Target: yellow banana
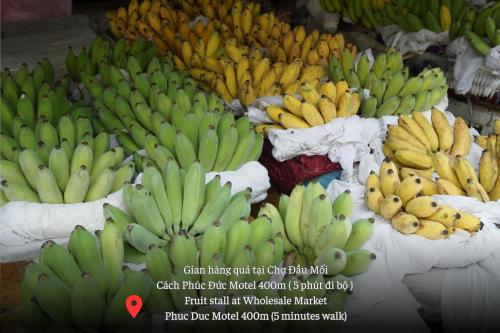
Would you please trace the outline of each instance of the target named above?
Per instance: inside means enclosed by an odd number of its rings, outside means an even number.
[[[329,122],[333,119],[337,117],[337,113],[336,109],[335,104],[330,98],[322,97],[319,102],[319,109],[323,118],[325,123]]]
[[[400,198],[404,207],[406,203],[413,199],[421,192],[423,187],[423,183],[421,178],[417,176],[410,176],[412,177],[405,178],[399,185],[396,191],[396,195]]]
[[[413,199],[408,202],[405,207],[406,212],[415,216],[419,218],[425,218],[435,213],[438,208],[438,205],[431,196],[421,196]]]
[[[442,152],[446,152],[450,150],[453,144],[454,137],[453,132],[449,123],[444,113],[439,110],[435,108],[431,108],[431,117],[432,123],[435,129],[439,139],[439,150]]]
[[[459,117],[455,118],[454,131],[454,142],[450,154],[453,156],[465,156],[469,153],[471,146],[471,141],[472,141],[469,129],[463,118]]]
[[[422,154],[422,153],[411,150],[397,149],[394,154],[397,161],[403,165],[419,169],[428,169],[433,166],[432,159],[429,155]]]
[[[301,104],[301,113],[304,119],[312,126],[317,126],[324,125],[324,121],[320,113],[313,104],[311,104],[306,102]]]
[[[427,137],[424,131],[418,124],[414,119],[407,115],[401,115],[398,120],[398,124],[421,142],[425,147],[428,152],[432,152],[432,148],[430,142]]]
[[[437,240],[446,238],[448,236],[448,232],[447,228],[443,225],[441,223],[424,219],[419,219],[420,226],[419,227],[415,234],[419,235],[426,238],[430,240]]]
[[[282,112],[279,116],[280,123],[286,128],[310,128],[309,124],[302,119],[292,114],[287,112]]]
[[[466,194],[462,189],[451,182],[447,180],[443,179],[438,179],[437,182],[438,193],[444,195],[449,195],[466,196]]]
[[[397,169],[391,169],[393,168],[389,169],[385,172],[381,172],[379,175],[382,192],[385,197],[395,194],[398,187],[400,183],[398,174]]]
[[[432,152],[438,151],[439,147],[439,140],[438,136],[431,123],[422,113],[417,111],[413,111],[412,113],[412,117],[416,122],[422,129],[426,136],[428,141],[430,144]]]
[[[389,220],[393,217],[401,210],[402,206],[402,202],[400,198],[396,195],[390,195],[386,197],[385,197],[383,201],[380,203],[380,215]]]
[[[302,117],[302,111],[301,109],[302,103],[299,99],[292,95],[286,95],[284,96],[283,101],[284,106],[292,113],[297,116]]]
[[[365,203],[368,207],[369,209],[378,214],[380,213],[380,207],[381,203],[384,199],[384,196],[379,188],[375,187],[371,187],[366,190],[364,198]]]
[[[401,212],[397,214],[391,219],[391,223],[394,228],[403,234],[407,235],[415,233],[418,229],[420,224],[417,218],[418,217],[413,216],[413,215],[402,212]]]
[[[450,206],[446,205],[439,205],[439,206],[435,213],[426,218],[430,220],[438,222],[442,224],[446,227],[452,227],[456,224],[456,220],[460,218],[461,216],[456,209]]]
[[[444,153],[440,152],[436,152],[432,159],[432,164],[438,174],[440,178],[447,180],[453,183],[456,187],[461,187],[461,184],[452,166],[450,159]]]
[[[484,150],[481,157],[479,167],[479,180],[481,184],[487,192],[491,192],[494,188],[498,177],[498,167],[497,162],[493,154],[488,150]]]
[[[480,220],[480,219],[473,215],[462,211],[458,211],[460,216],[455,222],[455,227],[458,228],[466,230],[471,233],[476,232],[482,229],[483,225],[483,224]]]

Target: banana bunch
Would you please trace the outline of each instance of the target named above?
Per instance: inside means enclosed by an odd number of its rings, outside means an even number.
[[[34,128],[36,122],[38,118],[43,117],[55,125],[59,119],[63,114],[72,112],[80,106],[77,104],[72,105],[66,96],[70,83],[69,78],[65,77],[55,83],[54,76],[54,71],[52,66],[48,59],[43,59],[30,71],[26,63],[22,64],[15,74],[11,73],[9,69],[5,69],[1,72],[0,105],[1,110],[0,117],[0,129],[6,134],[11,135],[18,134],[20,127],[24,125]]]
[[[284,247],[285,253],[295,253],[294,264],[308,267],[312,265],[317,266],[326,265],[328,271],[327,276],[335,276],[339,274],[349,277],[366,271],[375,258],[375,254],[360,248],[372,237],[374,230],[373,219],[362,219],[352,223],[350,219],[353,208],[353,201],[349,191],[342,193],[332,203],[323,187],[316,182],[311,182],[307,186],[299,185],[294,188],[289,196],[281,195],[278,208],[268,203],[263,206],[257,216],[271,218],[273,231],[285,235]]]
[[[283,97],[283,107],[276,105],[271,105],[266,108],[266,112],[269,118],[279,125],[263,124],[256,127],[256,131],[266,133],[273,128],[306,128],[323,125],[338,117],[347,117],[356,114],[360,105],[360,99],[359,94],[349,90],[346,81],[338,81],[336,85],[330,81],[315,85],[306,82],[302,83],[299,89],[300,98],[295,97],[295,95],[288,94]]]
[[[500,44],[500,4],[497,2],[492,2],[490,6],[485,6],[479,10],[471,4],[465,3],[458,12],[457,18],[453,20],[450,27],[450,40],[454,40],[454,39],[464,35],[478,54],[485,56],[489,53],[490,48]]]
[[[100,74],[100,80],[92,77],[84,77],[83,83],[95,99],[94,104],[98,112],[99,119],[108,132],[115,134],[127,153],[134,153],[144,148],[150,161],[154,161],[160,168],[164,168],[166,159],[175,158],[182,168],[188,168],[195,160],[199,160],[207,171],[236,170],[246,162],[258,159],[261,153],[263,142],[263,134],[256,134],[247,117],[235,120],[233,113],[224,112],[223,102],[213,93],[208,95],[198,90],[194,81],[185,73],[180,73],[174,70],[169,58],[164,58],[160,61],[156,57],[147,65],[146,73],[142,71],[134,57],[130,56],[127,61],[128,80],[115,66],[102,64]],[[135,160],[141,170],[143,157],[138,156]]]
[[[110,137],[105,131],[94,137],[92,125],[89,119],[84,117],[73,118],[68,115],[63,115],[55,127],[43,117],[39,118],[33,127],[24,124],[10,136],[4,132],[0,133],[2,143],[1,147],[0,172],[2,205],[9,201],[19,201],[38,202],[54,204],[69,204],[92,201],[105,197],[110,193],[115,192],[132,179],[135,169],[134,164],[130,162],[123,165],[124,151],[120,146],[110,149]]]
[[[404,30],[410,32],[416,32],[426,28],[437,33],[449,30],[452,20],[453,14],[458,15],[458,5],[463,6],[463,0],[450,1],[448,0],[434,0],[426,1],[406,0],[402,1],[398,0],[323,0],[321,3],[324,10],[331,12],[337,12],[349,18],[352,22],[361,24],[364,27],[369,29],[394,24],[398,25]]]
[[[120,332],[140,322],[143,329],[152,325],[151,318],[145,311],[133,320],[124,306],[126,298],[134,293],[144,300],[146,309],[150,308],[151,299],[155,289],[150,275],[146,270],[134,271],[123,265],[124,249],[122,236],[117,227],[111,223],[106,223],[103,230],[96,231],[95,236],[81,226],[77,226],[71,234],[67,248],[52,241],[45,242],[42,246],[38,262],[29,264],[26,268],[22,285],[22,302],[20,313],[22,326],[28,332],[51,332],[63,329],[69,331],[95,331]]]
[[[77,82],[82,82],[85,77],[93,77],[106,69],[107,65],[111,64],[120,69],[127,69],[127,61],[129,57],[134,57],[141,70],[145,71],[148,65],[158,52],[156,47],[150,42],[143,38],[138,38],[129,43],[126,39],[120,39],[111,46],[109,42],[99,36],[94,39],[89,48],[83,47],[79,55],[75,54],[72,48],[68,47],[66,58],[66,68],[71,79]]]
[[[404,67],[401,53],[392,48],[386,53],[379,54],[371,65],[367,55],[363,54],[356,65],[350,51],[343,49],[341,60],[332,57],[329,64],[328,77],[335,83],[346,80],[350,89],[361,88],[370,90],[370,97],[364,99],[361,104],[361,114],[365,117],[380,117],[388,115],[408,114],[412,111],[426,111],[443,99],[447,95],[448,86],[443,72],[440,68],[424,69],[418,76],[410,77],[408,67]]]
[[[479,182],[488,194],[490,200],[496,201],[496,200],[500,199],[500,178],[499,174],[500,168],[500,120],[495,120],[495,134],[490,135],[489,137],[485,136],[477,136],[476,141],[484,150],[481,157],[479,167],[479,176],[471,179]],[[485,198],[484,193],[482,192]]]
[[[432,195],[438,194],[437,189],[438,185],[434,184],[429,171],[407,168],[402,168],[398,173],[398,166],[387,157],[381,165],[378,174],[372,170],[366,181],[365,202],[368,208],[391,222],[392,226],[401,233],[406,235],[415,234],[431,240],[444,239],[458,230],[464,230],[472,234],[482,229],[483,224],[476,216],[456,209],[447,205],[439,205],[433,200]]]

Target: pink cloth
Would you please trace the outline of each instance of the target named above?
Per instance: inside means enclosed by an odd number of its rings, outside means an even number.
[[[1,18],[2,22],[9,22],[40,19],[52,17],[71,15],[72,9],[72,0],[1,0]]]

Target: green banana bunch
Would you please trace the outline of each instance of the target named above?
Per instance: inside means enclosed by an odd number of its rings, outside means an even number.
[[[347,77],[347,83],[353,76],[359,79],[356,83],[358,87],[370,90],[370,96],[363,100],[361,106],[361,114],[365,117],[380,117],[389,115],[408,114],[413,111],[426,111],[441,101],[447,94],[448,86],[444,74],[440,68],[426,68],[416,76],[412,77],[408,76],[408,68],[404,67],[401,53],[392,48],[386,53],[380,53],[371,65],[366,55],[362,54],[357,66],[353,66],[349,61],[345,61],[341,64],[333,57],[330,61],[329,79],[336,83]],[[349,75],[343,75],[345,71],[349,71]]]
[[[117,191],[126,183],[131,181],[135,171],[135,166],[131,161],[122,165],[124,157],[124,150],[120,146],[110,149],[110,139],[108,133],[102,132],[94,138],[92,134],[92,126],[87,118],[80,117],[76,120],[65,114],[59,120],[56,126],[41,118],[37,122],[34,130],[25,125],[20,128],[18,139],[2,133],[2,157],[0,161],[0,174],[3,181],[2,186],[2,193],[7,201],[26,201],[59,204],[65,203],[69,204],[92,201],[105,197],[110,193]]]
[[[103,230],[98,231],[96,237],[82,227],[77,226],[71,235],[68,249],[50,240],[43,244],[38,263],[33,263],[27,266],[22,284],[21,322],[23,327],[29,331],[40,332],[50,326],[79,330],[110,331],[117,330],[125,324],[129,317],[124,306],[125,298],[132,294],[137,294],[145,301],[153,290],[151,278],[147,272],[123,270],[123,242],[121,234],[112,223],[106,223]]]

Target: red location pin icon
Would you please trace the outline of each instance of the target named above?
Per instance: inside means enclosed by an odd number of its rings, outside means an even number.
[[[125,305],[130,315],[134,318],[137,316],[140,311],[142,307],[142,298],[137,295],[131,295],[129,296],[128,296],[125,302]]]

